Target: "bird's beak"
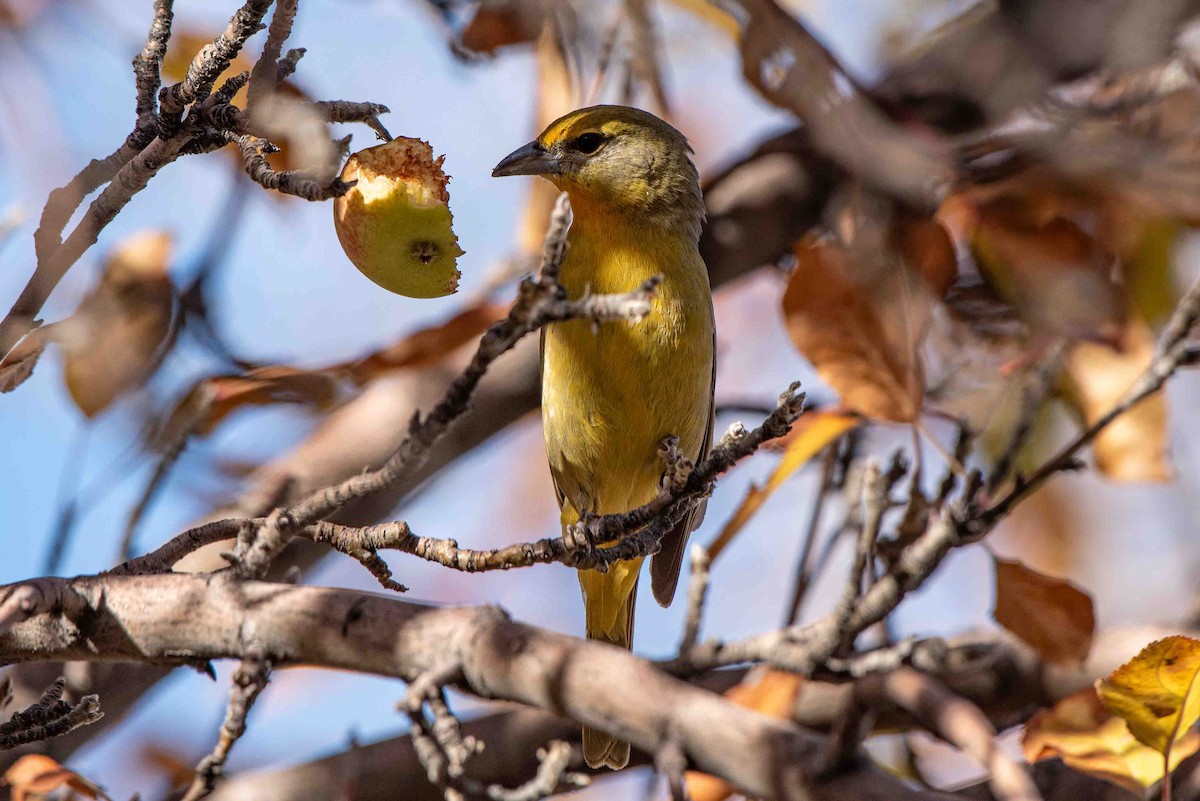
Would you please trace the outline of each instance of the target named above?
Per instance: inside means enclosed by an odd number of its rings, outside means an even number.
[[[492,172],[492,177],[518,176],[523,175],[543,175],[557,172],[559,165],[554,156],[534,140],[511,153],[499,162]]]

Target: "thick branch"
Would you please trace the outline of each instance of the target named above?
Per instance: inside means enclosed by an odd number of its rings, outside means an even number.
[[[750,796],[777,799],[888,797],[898,800],[948,797],[916,791],[868,765],[817,783],[807,771],[821,748],[821,738],[791,725],[738,707],[727,700],[674,679],[623,650],[514,623],[496,607],[431,608],[358,592],[239,581],[229,575],[203,576],[174,574],[131,577],[110,576],[36,580],[36,596],[52,599],[74,598],[70,617],[56,605],[34,607],[0,632],[0,662],[55,659],[125,660],[173,663],[251,656],[252,642],[278,666],[303,664],[373,673],[411,681],[448,663],[460,665],[463,687],[483,697],[511,700],[551,711],[620,736],[648,753],[656,753],[674,738],[694,768],[725,778]],[[0,589],[0,613],[18,589],[26,584]],[[614,684],[628,689],[620,694],[607,691]]]

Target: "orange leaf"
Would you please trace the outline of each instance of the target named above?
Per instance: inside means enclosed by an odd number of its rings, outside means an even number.
[[[1027,721],[1022,741],[1023,752],[1029,762],[1058,757],[1071,768],[1126,788],[1139,795],[1164,776],[1164,759],[1157,751],[1137,741],[1124,720],[1109,714],[1093,688],[1088,688],[1062,699],[1051,709],[1040,710]],[[1200,734],[1191,733],[1176,742],[1171,754],[1171,769],[1200,748]]]
[[[1046,660],[1056,663],[1079,663],[1085,659],[1091,647],[1095,626],[1093,603],[1088,595],[1070,583],[1043,575],[1018,562],[994,558],[996,597],[993,615],[996,621],[1032,647]]]
[[[708,549],[711,560],[720,553],[759,509],[765,501],[782,483],[823,449],[858,424],[859,420],[855,415],[821,411],[810,411],[801,416],[787,436],[783,457],[762,488],[752,484],[739,506]]]
[[[78,774],[62,766],[56,761],[48,756],[37,754],[29,754],[20,758],[4,773],[3,780],[11,788],[13,801],[24,801],[43,798],[63,787],[67,787],[89,799],[108,798],[101,788]]]
[[[361,383],[376,377],[383,372],[400,369],[422,367],[438,362],[450,353],[471,341],[480,337],[490,326],[504,317],[508,310],[504,306],[484,303],[467,308],[444,323],[417,331],[405,337],[399,341],[348,366],[355,380]]]
[[[1139,319],[1131,317],[1121,335],[1120,350],[1096,343],[1084,342],[1076,343],[1067,354],[1064,369],[1067,399],[1089,425],[1108,412],[1151,363],[1155,350],[1154,338],[1148,326]],[[1160,390],[1110,423],[1095,439],[1093,446],[1097,468],[1107,477],[1116,481],[1167,481],[1172,477],[1167,457],[1166,399]]]
[[[741,683],[729,689],[724,695],[736,705],[759,712],[774,718],[785,719],[790,718],[803,682],[802,677],[791,673],[761,668],[751,671]],[[694,801],[722,801],[734,792],[733,787],[723,780],[710,775],[690,770],[686,775],[687,792]]]
[[[917,350],[924,336],[931,307],[927,285],[904,269],[871,270],[855,264],[849,250],[837,245],[803,243],[796,249],[797,263],[782,301],[787,330],[796,346],[841,398],[845,406],[870,417],[897,422],[913,422],[919,413],[923,388],[923,370]]]

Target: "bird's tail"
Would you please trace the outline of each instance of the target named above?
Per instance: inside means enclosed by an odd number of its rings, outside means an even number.
[[[613,563],[606,574],[586,569],[579,572],[579,579],[584,596],[587,637],[629,650],[632,646],[637,583],[641,559]],[[606,766],[615,770],[627,766],[630,755],[630,744],[601,731],[584,726],[582,737],[584,758],[589,767],[597,768]]]

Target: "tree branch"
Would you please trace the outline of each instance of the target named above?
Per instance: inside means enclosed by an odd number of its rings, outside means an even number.
[[[279,667],[301,664],[374,673],[412,681],[449,663],[460,665],[462,687],[482,697],[514,701],[561,714],[629,740],[645,752],[656,753],[673,737],[693,767],[724,778],[751,796],[774,799],[838,799],[880,792],[897,801],[950,798],[914,790],[866,763],[838,776],[816,781],[806,766],[820,753],[822,738],[794,726],[741,708],[724,699],[673,678],[625,651],[515,623],[496,607],[432,608],[359,592],[242,581],[227,573],[218,575],[93,576],[68,579],[48,578],[0,589],[0,616],[22,589],[36,584],[38,596],[77,599],[70,608],[38,607],[8,617],[9,624],[0,628],[0,662],[55,659],[124,660],[177,664],[224,658],[247,658],[253,643]],[[606,689],[614,683],[628,689],[616,695]]]
[[[44,691],[38,701],[21,711],[15,713],[5,722],[0,725],[0,751],[64,735],[83,726],[93,723],[102,718],[104,713],[99,709],[99,698],[95,695],[89,695],[82,698],[74,705],[62,699],[67,680],[61,677]],[[10,698],[10,683],[6,680],[0,687],[0,710]]]

